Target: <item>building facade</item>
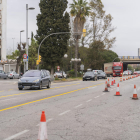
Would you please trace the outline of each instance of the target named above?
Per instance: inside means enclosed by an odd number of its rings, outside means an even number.
[[[0,60],[6,60],[6,54],[7,40],[7,0],[0,0]]]

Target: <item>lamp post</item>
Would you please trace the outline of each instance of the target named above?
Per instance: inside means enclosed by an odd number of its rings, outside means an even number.
[[[24,32],[24,30],[21,30],[20,33],[20,48],[21,46],[21,32]]]
[[[14,39],[16,38],[12,38],[13,40],[13,53],[14,51]]]
[[[29,59],[28,52],[28,10],[32,10],[36,9],[32,7],[28,8],[28,4],[26,4],[26,49],[27,55],[27,59]],[[28,70],[28,60],[26,63],[26,70]]]
[[[66,54],[65,53],[64,58],[67,58],[69,56]],[[63,68],[62,69],[62,79],[63,77]],[[64,60],[63,62],[63,66],[64,68]]]
[[[73,58],[72,57],[71,62],[75,62],[76,63],[81,61],[80,57],[79,59],[75,58]],[[75,77],[77,77],[77,72],[76,70]]]

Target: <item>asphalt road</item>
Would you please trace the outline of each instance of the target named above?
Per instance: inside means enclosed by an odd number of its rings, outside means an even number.
[[[20,91],[17,88],[17,80],[0,80],[0,140],[37,140],[38,135],[41,112],[45,111],[47,122],[48,136],[48,140],[140,140],[140,100],[133,100],[129,97],[133,97],[134,86],[136,83],[138,96],[140,91],[140,76],[120,83],[120,91],[123,96],[113,96],[116,92],[117,84],[109,88],[109,92],[103,92],[105,85],[105,80],[93,81],[77,81],[73,82],[53,83],[50,89],[36,90],[31,90],[27,89]],[[116,78],[116,82],[120,82],[118,78]]]

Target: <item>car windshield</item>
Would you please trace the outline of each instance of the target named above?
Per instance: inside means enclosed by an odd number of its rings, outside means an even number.
[[[22,76],[25,77],[40,77],[40,71],[28,71]]]
[[[116,66],[115,65],[114,70],[121,70],[122,67],[120,66]]]
[[[85,76],[93,75],[93,72],[87,72],[86,71]]]
[[[126,71],[124,71],[124,73],[129,73]]]

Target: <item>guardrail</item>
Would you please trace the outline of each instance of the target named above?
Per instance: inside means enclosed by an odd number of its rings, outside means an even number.
[[[138,60],[139,59],[140,61],[140,56],[120,56],[117,58],[121,59],[126,60],[132,59],[130,60],[134,59],[132,60]]]

